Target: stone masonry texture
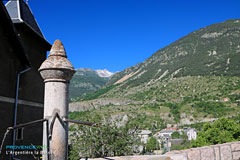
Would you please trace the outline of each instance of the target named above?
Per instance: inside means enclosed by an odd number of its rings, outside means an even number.
[[[164,155],[146,155],[140,156],[142,155],[136,156],[132,156],[112,157],[89,159],[90,160],[104,160],[108,159],[113,160],[240,160],[240,141],[236,142],[233,142],[215,145],[208,146],[184,150],[174,151],[169,152]]]

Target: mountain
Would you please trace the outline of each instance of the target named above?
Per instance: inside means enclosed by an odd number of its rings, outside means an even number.
[[[234,19],[204,27],[187,35],[173,43],[159,50],[143,62],[114,74],[105,87],[95,92],[82,97],[82,101],[70,104],[70,108],[85,110],[91,109],[91,111],[80,112],[81,118],[88,117],[104,117],[104,115],[112,115],[108,118],[114,120],[116,116],[120,122],[121,117],[127,116],[130,121],[133,125],[138,125],[144,129],[159,129],[166,123],[183,125],[192,123],[209,121],[223,116],[228,117],[235,116],[240,113],[240,20]],[[121,103],[116,103],[118,98]],[[74,116],[79,115],[75,112]]]
[[[186,36],[180,39],[166,47],[158,51],[145,61],[116,74],[112,77],[108,84],[117,84],[122,82],[124,86],[137,86],[143,83],[153,83],[160,80],[167,78],[181,77],[188,76],[213,76],[211,75],[220,76],[240,76],[240,67],[239,63],[240,55],[240,20],[229,20],[222,23],[215,24],[205,27],[193,32]]]
[[[73,98],[78,97],[86,93],[93,92],[102,87],[108,82],[113,73],[105,69],[103,70],[94,70],[87,68],[79,68],[81,69],[77,69],[75,74],[72,79],[70,83],[70,93],[69,97],[72,99],[75,99]]]
[[[105,69],[103,70],[95,70],[99,76],[100,77],[110,77],[114,74],[113,73]]]

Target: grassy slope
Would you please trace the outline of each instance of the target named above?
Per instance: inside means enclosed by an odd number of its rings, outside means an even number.
[[[209,77],[191,76],[187,77],[182,77],[155,83],[154,85],[148,86],[135,87],[128,90],[123,90],[118,85],[111,90],[99,96],[100,97],[113,97],[117,98],[121,97],[139,101],[144,100],[140,105],[132,104],[121,106],[108,105],[95,110],[78,113],[71,113],[72,118],[76,119],[89,120],[96,122],[102,121],[100,117],[106,117],[110,119],[114,119],[114,117],[122,117],[127,114],[130,120],[133,125],[137,125],[144,129],[154,129],[152,128],[161,129],[167,123],[177,123],[182,122],[181,119],[186,118],[193,123],[208,119],[217,118],[224,116],[231,116],[239,114],[240,108],[240,104],[238,100],[240,100],[240,77],[221,77],[215,76]]]
[[[77,71],[73,77],[70,83],[70,95],[69,97],[73,100],[77,97],[78,97],[84,94],[91,92],[93,92],[102,87],[108,82],[109,78],[103,77],[99,77],[95,71],[90,69],[87,69],[83,70],[77,70]]]

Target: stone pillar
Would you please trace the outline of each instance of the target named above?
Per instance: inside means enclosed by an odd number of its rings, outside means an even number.
[[[67,58],[65,50],[63,45],[60,40],[56,40],[53,45],[50,51],[48,58],[44,61],[39,69],[40,74],[44,80],[45,86],[44,109],[44,118],[49,118],[49,123],[50,125],[52,120],[53,114],[57,112],[61,118],[68,118],[68,99],[69,83],[75,71],[71,63]],[[67,160],[68,146],[68,123],[64,127],[57,118],[53,127],[53,131],[52,138],[50,141],[50,150],[52,160]],[[47,146],[47,140],[48,138],[46,125],[44,125],[43,132],[43,146]],[[47,160],[47,155],[43,153],[43,160]],[[46,153],[48,149],[43,149],[43,152]]]

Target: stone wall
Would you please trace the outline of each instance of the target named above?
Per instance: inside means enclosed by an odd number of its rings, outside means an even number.
[[[164,155],[154,155],[134,156],[112,157],[106,158],[96,158],[99,160],[107,160],[105,159],[112,160],[240,160],[240,141],[238,142],[234,142],[222,144],[208,146],[196,148],[186,149],[188,150],[173,151],[169,152]]]
[[[214,145],[196,148],[189,149],[185,150],[177,151],[172,151],[165,154],[169,156],[170,156],[174,154],[180,154],[185,155],[186,159],[187,160],[240,160],[240,142],[231,142],[233,143],[229,143]]]

